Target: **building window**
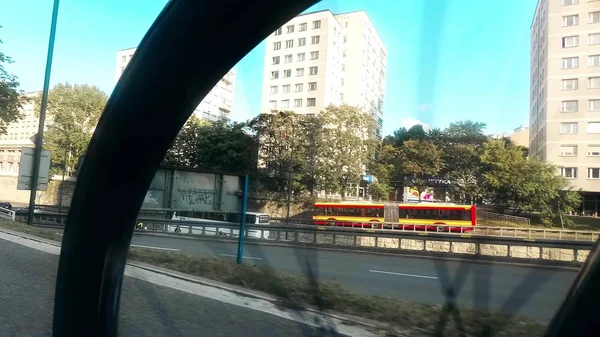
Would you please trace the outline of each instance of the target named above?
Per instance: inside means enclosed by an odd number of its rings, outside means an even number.
[[[308,89],[309,91],[313,91],[317,90],[317,82],[309,82],[308,85]]]
[[[561,112],[577,112],[578,110],[578,101],[574,100],[570,100],[572,101],[562,101],[561,104]]]
[[[590,134],[599,134],[600,132],[600,122],[588,122],[587,129],[587,133]]]
[[[308,107],[312,107],[316,106],[316,98],[308,98],[307,101],[307,105]]]
[[[588,80],[588,88],[591,88],[596,89],[600,88],[600,77],[589,77]]]
[[[599,157],[600,155],[600,144],[596,145],[588,145],[588,149],[587,156],[595,157]]]
[[[271,74],[271,79],[278,79],[279,77],[279,71],[272,71]]]
[[[312,67],[310,67],[309,70],[310,75],[317,75],[318,73],[318,67],[316,66]]]
[[[288,40],[284,41],[286,42],[286,48],[292,48],[293,46],[293,40]]]
[[[288,25],[286,28],[286,32],[289,33],[293,33],[294,31],[294,25]]]
[[[600,66],[600,55],[591,55],[589,56],[588,57],[588,66],[592,67],[593,66]]]
[[[600,11],[596,11],[594,12],[590,12],[589,14],[589,18],[588,22],[591,24],[593,24],[600,23]]]
[[[599,111],[600,109],[600,99],[591,99],[593,100],[589,100],[588,103],[589,104],[588,109],[590,111]]]
[[[282,34],[282,29],[281,27],[276,30],[274,35],[277,36]]]
[[[290,103],[289,99],[285,99],[287,100],[282,100],[281,103],[281,108],[289,108],[289,101]]]
[[[570,5],[574,5],[579,3],[579,0],[563,0],[563,5],[565,6]]]
[[[299,30],[300,32],[308,30],[307,29],[307,23],[302,23],[300,24],[299,25]]]
[[[312,36],[311,39],[311,44],[319,44],[320,40],[320,36]]]
[[[304,37],[300,38],[298,40],[298,46],[305,46],[306,44],[306,38]]]
[[[273,60],[272,64],[276,65],[280,63],[280,57],[278,56],[274,57],[272,59],[272,62]]]
[[[577,90],[578,88],[578,79],[563,79],[561,82],[561,86],[562,90]]]
[[[565,48],[569,48],[576,47],[578,46],[579,36],[568,36],[562,38],[562,47]]]
[[[560,133],[563,134],[577,134],[578,132],[578,123],[574,122],[569,122],[567,123],[561,123],[560,128]]]
[[[562,69],[571,69],[578,68],[579,62],[579,57],[570,57],[566,58],[563,58],[562,61]]]
[[[277,101],[273,100],[271,101],[269,101],[269,105],[271,109],[276,109],[277,107]]]
[[[291,69],[286,69],[288,70],[283,70],[283,77],[286,78],[291,77]]]
[[[310,60],[315,60],[319,58],[319,51],[312,51],[310,54]]]
[[[579,19],[579,15],[575,14],[573,15],[571,15],[563,16],[563,23],[562,25],[566,27],[567,26],[573,26],[578,25]]]
[[[321,26],[321,20],[316,20],[312,22],[312,28],[315,29],[319,29]]]
[[[270,89],[270,93],[273,94],[277,94],[278,92],[278,86],[271,86]]]
[[[591,45],[595,45],[600,44],[600,33],[594,33],[588,35],[588,44]]]
[[[285,55],[285,57],[284,62],[287,63],[291,63],[292,61],[292,56],[291,54],[289,55]]]
[[[299,84],[295,84],[295,92],[302,92],[303,90],[303,84],[301,83]]]
[[[283,93],[289,93],[290,91],[290,86],[289,84],[287,85],[283,85],[282,87]]]
[[[298,53],[297,56],[298,61],[300,62],[305,61],[305,53]]]
[[[297,68],[296,71],[296,76],[303,76],[304,74],[304,68]]]
[[[281,48],[281,42],[274,42],[274,50],[280,50]]]
[[[577,177],[577,168],[573,167],[564,167],[562,168],[561,169],[561,176],[562,176],[566,178],[576,179]]]
[[[294,99],[294,107],[297,108],[302,107],[302,99]]]
[[[588,168],[588,179],[600,179],[600,168]]]
[[[560,156],[571,156],[569,157],[577,156],[577,146],[575,145],[561,145],[560,148]]]

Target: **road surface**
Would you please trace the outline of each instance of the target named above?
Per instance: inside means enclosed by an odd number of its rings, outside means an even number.
[[[165,287],[127,276],[124,281],[121,304],[121,315],[120,326],[121,336],[178,336],[246,336],[251,337],[274,336],[299,337],[304,336],[331,336],[308,326],[265,313],[248,309]],[[0,239],[0,335],[5,336],[52,336],[52,318],[56,272],[58,256]]]
[[[246,245],[244,253],[246,263],[268,265],[280,272],[295,275],[307,275],[307,265],[316,270],[320,281],[332,280],[340,283],[347,289],[357,293],[390,297],[430,304],[445,304],[444,290],[451,284],[458,293],[457,301],[461,306],[528,316],[544,324],[550,320],[561,303],[576,275],[574,270],[554,269],[499,263],[494,264],[469,261],[446,260],[423,257],[414,257],[371,254],[257,245]],[[159,236],[135,235],[132,244],[136,246],[161,248],[197,256],[211,256],[234,260],[237,250],[237,243],[196,240]]]

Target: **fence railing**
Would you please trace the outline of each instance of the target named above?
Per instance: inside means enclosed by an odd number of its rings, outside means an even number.
[[[477,210],[477,223],[483,225],[488,226],[492,225],[499,226],[511,224],[515,226],[522,227],[526,227],[530,226],[530,219],[528,218],[522,217],[503,214],[495,213],[481,210]]]
[[[312,229],[321,231],[326,230],[337,230],[346,231],[365,230],[369,233],[377,232],[382,234],[393,232],[424,234],[437,234],[441,236],[448,235],[452,236],[461,235],[472,235],[503,238],[560,240],[569,241],[595,242],[600,236],[600,232],[594,231],[584,231],[543,228],[527,228],[484,226],[428,225],[416,224],[410,225],[394,223],[358,223],[351,227],[333,226],[314,226],[309,219],[296,219],[290,218],[288,227],[292,226]],[[56,227],[62,227],[66,222],[66,214],[34,213],[34,223],[38,225]],[[143,223],[146,227],[150,224],[179,224],[180,229],[190,226],[200,226],[209,222],[195,223],[197,222],[160,219],[153,217],[140,217],[137,221]],[[264,228],[279,228],[286,225],[286,218],[271,218],[271,224]],[[16,214],[15,221],[26,222],[26,214]],[[228,224],[225,228],[239,228],[239,224]],[[213,222],[218,225],[225,222]],[[256,226],[249,223],[248,226]],[[173,227],[171,232],[175,232]]]
[[[458,233],[466,233],[489,236],[522,238],[535,239],[554,239],[561,240],[590,241],[595,242],[600,236],[600,232],[596,231],[590,231],[568,230],[548,228],[518,227],[483,226],[479,225],[475,226],[439,225],[426,225],[417,223],[413,224],[379,223],[357,223],[352,227],[357,228],[369,228],[381,230],[420,232],[437,232],[441,234]],[[304,219],[289,219],[289,225],[310,225],[312,220]],[[272,223],[281,224],[287,223],[285,218],[271,218]],[[383,227],[383,229],[378,229],[378,227]]]

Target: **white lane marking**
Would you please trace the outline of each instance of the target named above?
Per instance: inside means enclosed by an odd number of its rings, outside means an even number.
[[[369,270],[369,272],[376,273],[394,275],[398,276],[413,277],[417,278],[434,279],[438,279],[438,277],[421,275],[409,274],[400,273],[384,271],[374,270]]]
[[[244,259],[251,259],[258,260],[262,260],[262,258],[252,257],[247,256],[243,256]],[[220,256],[231,257],[237,258],[237,255],[224,254],[220,254]]]
[[[153,246],[137,245],[132,244],[131,247],[141,248],[154,249],[159,250],[176,251],[180,251],[180,249],[171,248],[155,247]]]

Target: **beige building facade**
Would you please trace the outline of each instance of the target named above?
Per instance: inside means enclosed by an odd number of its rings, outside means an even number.
[[[15,122],[11,123],[7,126],[7,133],[0,136],[0,175],[7,175],[18,176],[20,157],[22,147],[35,147],[32,138],[38,131],[39,119],[35,114],[40,112],[36,110],[35,100],[42,92],[31,92],[25,94],[22,102],[20,112],[23,118]],[[47,126],[51,121],[51,116],[47,116],[45,127],[47,131]]]
[[[273,111],[290,111],[304,115],[315,115],[331,104],[335,105],[346,104],[359,106],[369,113],[378,124],[376,132],[380,138],[383,121],[383,105],[385,97],[385,83],[387,51],[365,11],[360,11],[335,15],[327,9],[297,16],[272,33],[266,40],[261,109],[261,114]]]
[[[600,203],[598,195],[600,191],[600,0],[539,0],[531,27],[530,128],[530,155],[559,166],[558,173],[570,180],[572,188],[584,190],[585,194],[584,210],[589,209],[591,214],[597,214]]]
[[[235,83],[236,73],[235,68],[232,68],[211,90],[195,109],[194,113],[198,118],[211,121],[229,120],[234,106]],[[118,50],[116,58],[115,80],[117,82],[135,52],[136,48]]]

